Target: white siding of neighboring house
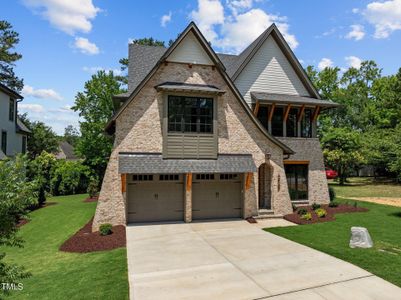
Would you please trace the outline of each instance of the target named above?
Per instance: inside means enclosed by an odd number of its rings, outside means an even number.
[[[187,35],[171,54],[168,56],[167,61],[183,63],[187,63],[209,65],[213,65],[212,61],[192,32],[189,32]]]
[[[248,64],[242,71],[235,81],[236,86],[243,96],[248,104],[251,105],[251,99],[250,92],[253,91],[306,96],[310,96],[307,90],[293,68],[288,60],[285,56],[272,36],[269,36],[261,47]]]
[[[9,120],[9,102],[10,96],[0,91],[0,145],[1,143],[1,131],[7,131],[7,151],[6,156],[13,156],[17,154],[22,152],[22,135],[16,133],[16,128],[15,121],[16,115],[13,122]],[[15,112],[17,106],[16,101],[14,101],[15,107]]]

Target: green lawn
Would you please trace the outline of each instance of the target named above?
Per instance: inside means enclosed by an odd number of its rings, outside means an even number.
[[[390,180],[382,180],[374,181],[373,178],[350,178],[348,183],[344,186],[340,186],[337,182],[333,181],[329,181],[330,186],[334,188],[337,196],[342,197],[380,197],[401,198],[401,184],[395,184]]]
[[[376,275],[401,287],[401,278],[400,274],[401,258],[401,236],[400,232],[401,224],[401,208],[364,202],[358,202],[359,206],[368,208],[370,212],[343,214],[336,214],[336,221],[318,224],[266,229],[265,230],[302,244],[329,254],[354,264]],[[362,226],[368,229],[374,242],[374,247],[370,249],[353,249],[349,248],[350,231],[351,226]],[[342,202],[347,200],[338,200]]]
[[[32,277],[22,281],[24,285],[23,291],[13,291],[10,299],[119,299],[128,299],[128,284],[126,254],[126,247],[110,251],[79,254],[60,252],[58,249],[61,244],[89,221],[94,214],[96,203],[83,203],[84,195],[56,197],[47,200],[59,203],[30,213],[32,221],[21,228],[20,234],[26,242],[23,249],[13,248],[5,248],[7,261],[16,263],[24,266],[32,273]]]

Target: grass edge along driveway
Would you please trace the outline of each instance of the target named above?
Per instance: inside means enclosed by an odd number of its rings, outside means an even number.
[[[359,206],[368,208],[369,212],[352,213],[344,214],[337,214],[335,222],[330,222],[317,224],[265,229],[264,230],[323,252],[358,266],[400,287],[401,283],[400,269],[401,263],[401,236],[398,229],[401,228],[401,208],[390,206],[364,202],[358,202]],[[350,231],[351,226],[359,226],[366,227],[369,231],[374,243],[374,247],[370,249],[352,249],[349,247]],[[347,200],[336,200],[339,202],[347,202]],[[350,200],[351,203],[355,202]]]
[[[128,299],[128,277],[126,257],[126,248],[121,248],[109,251],[96,252],[84,254],[66,253],[58,250],[59,246],[90,220],[94,213],[97,203],[82,203],[87,195],[75,195],[48,198],[48,202],[57,202],[57,204],[30,213],[31,221],[27,224],[22,226],[19,233],[25,241],[23,249],[3,247],[0,251],[6,251],[6,261],[22,265],[32,273],[31,277],[22,281],[25,288],[21,291],[12,291],[10,296],[5,299],[122,299]]]

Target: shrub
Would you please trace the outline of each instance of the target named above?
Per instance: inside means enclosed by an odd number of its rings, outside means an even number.
[[[44,151],[38,156],[29,162],[27,175],[30,180],[36,182],[37,184],[38,205],[41,206],[45,204],[46,200],[46,193],[49,193],[51,190],[51,181],[54,171],[54,167],[57,162],[54,155]]]
[[[333,202],[330,202],[328,206],[331,207],[338,207],[339,205],[339,203],[335,201],[331,201]]]
[[[327,214],[326,210],[322,208],[319,208],[315,210],[316,215],[320,218],[322,218],[326,216]]]
[[[306,213],[300,216],[302,217],[299,218],[306,220],[311,220],[312,218],[312,214],[309,212]]]
[[[357,208],[358,207],[358,203],[356,202],[354,202],[353,205],[354,208]]]
[[[302,208],[298,209],[297,213],[300,215],[303,215],[307,213],[308,212],[306,208]]]
[[[87,192],[91,198],[92,198],[98,195],[99,191],[99,182],[97,178],[98,177],[91,177],[89,181],[88,188],[87,187]]]
[[[312,205],[312,209],[315,210],[320,208],[322,206],[320,204],[314,203]]]
[[[0,249],[0,282],[18,282],[22,279],[27,278],[30,274],[25,271],[23,267],[11,263],[6,259],[3,246],[18,247],[23,247],[23,241],[21,237],[18,233],[17,221],[26,217],[28,212],[28,208],[37,204],[36,182],[28,180],[26,176],[27,167],[27,163],[24,157],[18,155],[14,160],[0,160]],[[7,290],[0,288],[0,298],[3,299],[3,295],[7,294]],[[7,251],[11,253],[12,251]]]
[[[329,194],[330,202],[333,202],[336,196],[336,194],[334,188],[330,186],[329,189]]]
[[[87,190],[87,184],[89,176],[90,171],[88,167],[83,165],[80,161],[74,161],[58,160],[54,167],[54,168],[51,180],[51,189],[54,195],[67,195],[86,192]]]
[[[106,224],[101,224],[99,229],[100,235],[104,236],[112,234],[112,225],[108,223],[104,223]]]

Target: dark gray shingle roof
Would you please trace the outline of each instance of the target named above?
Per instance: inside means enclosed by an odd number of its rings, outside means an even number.
[[[17,117],[16,124],[16,130],[20,132],[27,133],[31,133],[31,132],[26,126],[20,119],[20,118]]]
[[[263,102],[275,103],[277,104],[281,103],[286,104],[298,104],[300,105],[305,104],[316,105],[324,107],[338,107],[338,104],[329,100],[323,100],[314,98],[297,96],[296,95],[278,94],[274,93],[258,92],[250,92],[253,99]]]
[[[79,158],[75,155],[73,146],[67,142],[65,141],[63,141],[59,143],[59,147],[61,151],[65,154],[67,160],[74,160]]]
[[[225,93],[225,91],[220,89],[217,87],[212,85],[200,84],[193,84],[177,82],[166,82],[155,86],[156,90],[161,91],[172,91],[193,92],[202,92],[208,94],[221,94]]]
[[[220,154],[216,160],[209,159],[211,160],[202,159],[198,160],[194,159],[164,159],[160,153],[119,153],[119,173],[123,174],[136,173],[154,174],[167,173],[173,173],[177,174],[188,173],[235,173],[256,172],[257,170],[251,155],[243,154],[234,155],[224,154]]]
[[[131,92],[137,87],[156,64],[168,48],[157,46],[149,46],[134,44],[129,44],[129,49],[128,88],[129,92]]]

